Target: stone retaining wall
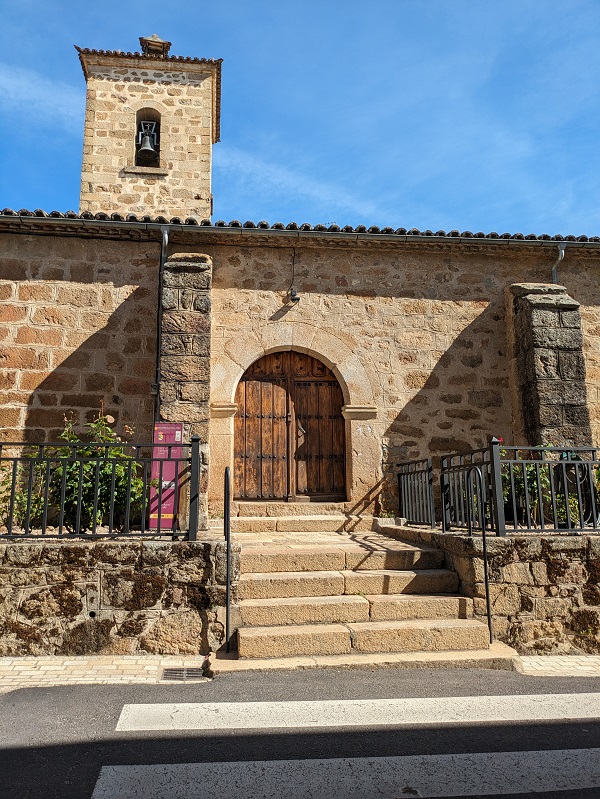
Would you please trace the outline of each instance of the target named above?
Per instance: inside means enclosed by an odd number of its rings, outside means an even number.
[[[225,545],[223,541],[185,542],[133,540],[129,541],[63,542],[19,542],[0,544],[0,656],[56,654],[204,654],[219,647],[223,641],[226,561]],[[239,547],[234,546],[233,574],[238,571]]]
[[[522,654],[565,653],[585,652],[600,653],[600,536],[540,535],[488,538],[488,554],[491,602],[494,634],[499,639],[509,644]],[[416,542],[432,544],[445,551],[447,567],[457,570],[461,580],[461,593],[474,598],[475,615],[485,618],[486,614],[482,538],[405,528],[402,533]]]

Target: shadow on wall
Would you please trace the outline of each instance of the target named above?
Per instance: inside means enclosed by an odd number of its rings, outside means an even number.
[[[397,485],[394,468],[396,463],[432,456],[436,466],[441,455],[457,452],[461,453],[486,446],[491,435],[502,437],[507,443],[513,440],[513,416],[510,383],[510,355],[507,351],[506,337],[498,338],[498,330],[505,330],[505,309],[502,301],[498,299],[493,302],[470,324],[464,328],[440,358],[429,373],[423,372],[423,385],[386,428],[383,441],[383,461],[384,481],[382,489],[382,505],[387,511],[397,508]],[[408,350],[399,356],[409,362],[415,354]],[[416,372],[406,372],[406,380],[414,379]]]
[[[21,375],[21,387],[31,392],[25,416],[24,439],[31,442],[55,440],[64,427],[64,416],[70,414],[77,430],[97,416],[101,408],[115,418],[117,431],[122,432],[126,424],[134,428],[136,441],[151,441],[154,401],[151,387],[155,380],[156,353],[156,311],[148,301],[148,289],[139,286],[117,308],[109,317],[105,327],[88,334],[71,330],[65,335],[80,339],[78,346],[48,374],[30,371]]]

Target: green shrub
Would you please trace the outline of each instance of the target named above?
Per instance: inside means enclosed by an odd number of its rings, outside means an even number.
[[[6,465],[0,473],[0,520],[7,525],[10,514],[10,498],[13,487],[13,467],[16,471],[12,520],[14,526],[22,526],[27,520],[27,503],[30,495],[29,527],[37,527],[43,522],[44,496],[48,494],[47,522],[58,523],[63,508],[63,524],[70,532],[82,532],[110,522],[112,508],[112,525],[118,529],[127,522],[127,498],[129,492],[129,522],[133,522],[139,516],[147,486],[140,475],[141,467],[126,451],[125,442],[112,430],[113,417],[100,412],[97,418],[87,424],[85,440],[76,435],[71,417],[65,416],[65,426],[59,438],[65,441],[65,446],[43,447],[43,461],[36,449],[15,467]]]

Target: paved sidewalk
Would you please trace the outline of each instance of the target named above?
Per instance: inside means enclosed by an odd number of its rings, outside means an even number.
[[[19,688],[74,684],[173,684],[173,680],[164,680],[164,669],[195,669],[195,676],[187,676],[186,682],[206,680],[199,674],[205,664],[205,658],[192,656],[106,656],[53,656],[0,658],[0,694]],[[315,657],[263,660],[211,659],[210,665],[218,674],[232,671],[332,667],[352,668],[369,667],[444,667],[466,668],[470,666],[468,659],[469,653],[455,652],[451,661],[441,659],[442,654],[428,663],[419,661],[417,655],[393,656],[380,655]],[[522,670],[527,676],[600,677],[600,656],[542,656],[521,658]]]
[[[600,677],[600,655],[569,655],[565,656],[533,656],[521,657],[525,673],[531,676],[571,676]]]

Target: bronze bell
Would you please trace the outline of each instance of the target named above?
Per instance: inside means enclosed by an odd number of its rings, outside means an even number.
[[[146,159],[152,159],[157,157],[157,153],[152,143],[151,136],[147,133],[142,136],[142,140],[141,145],[138,151],[138,155]]]

